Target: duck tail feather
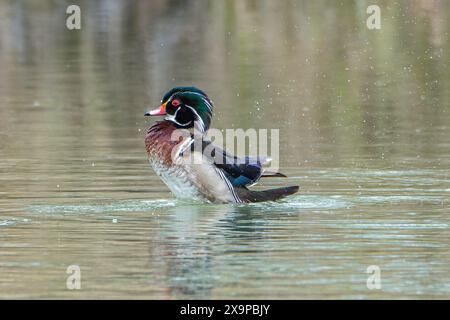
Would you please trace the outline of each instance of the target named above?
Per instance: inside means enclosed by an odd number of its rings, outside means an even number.
[[[264,171],[261,177],[288,177],[284,174],[279,172],[265,171]]]
[[[260,191],[255,191],[249,190],[244,187],[234,188],[237,192],[239,197],[242,201],[247,203],[254,202],[275,201],[290,195],[294,194],[299,191],[299,186],[291,186],[279,188]]]

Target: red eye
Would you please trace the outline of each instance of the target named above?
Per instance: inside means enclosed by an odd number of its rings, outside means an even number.
[[[175,107],[177,107],[181,104],[180,101],[175,99],[176,100],[174,100],[170,103]]]

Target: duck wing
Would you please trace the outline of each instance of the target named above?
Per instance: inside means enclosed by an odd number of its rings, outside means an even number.
[[[213,162],[200,151],[193,150],[191,146],[195,143],[191,136],[179,141],[179,143],[171,150],[171,156],[173,168],[162,174],[162,179],[176,196],[180,198],[205,198],[213,203],[242,203],[230,181],[225,175],[224,171],[215,166]]]
[[[221,202],[244,203],[270,201],[275,201],[298,192],[299,186],[292,186],[259,191],[248,190],[246,186],[250,184],[255,184],[263,175],[263,163],[267,163],[267,158],[252,158],[248,157],[242,158],[237,157],[214,145],[209,141],[202,140],[201,150],[196,150],[197,146],[191,137],[191,141],[184,145],[190,147],[191,155],[196,155],[202,159],[201,165],[190,165],[190,172],[197,171],[196,178],[199,188],[203,188],[203,193],[207,198],[213,202]],[[283,174],[274,172],[268,172],[266,176],[284,176]],[[184,159],[184,152],[180,150],[180,156]],[[226,200],[222,195],[227,195]],[[220,191],[216,188],[221,187]],[[206,188],[201,187],[210,186]],[[179,149],[184,150],[184,148]]]
[[[210,141],[202,140],[202,153],[213,162],[215,166],[223,172],[225,176],[231,183],[233,187],[244,187],[256,184],[260,179],[262,177],[286,177],[285,175],[277,172],[264,172],[263,166],[271,161],[271,158],[267,157],[237,157],[216,146]],[[193,143],[192,148],[195,147]]]

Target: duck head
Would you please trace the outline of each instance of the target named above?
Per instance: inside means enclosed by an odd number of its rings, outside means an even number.
[[[165,116],[165,120],[172,122],[176,127],[188,129],[195,127],[201,132],[206,132],[210,125],[212,117],[213,104],[206,94],[201,90],[195,87],[175,87],[165,94],[161,102],[161,106],[157,109],[145,113],[145,116]]]

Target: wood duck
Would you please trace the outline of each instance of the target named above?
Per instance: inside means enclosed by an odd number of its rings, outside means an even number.
[[[263,157],[247,157],[241,158],[230,154],[206,140],[205,134],[210,126],[212,118],[213,104],[205,92],[195,87],[175,87],[163,96],[160,108],[145,113],[145,116],[165,116],[164,121],[158,121],[148,129],[145,139],[145,143],[149,161],[152,167],[177,198],[200,200],[213,203],[243,203],[269,201],[274,201],[295,193],[299,190],[298,186],[285,187],[260,191],[250,191],[247,187],[256,184],[263,177],[287,177],[280,173],[263,171],[263,165],[269,162],[271,158]],[[185,134],[178,134],[181,130]]]

